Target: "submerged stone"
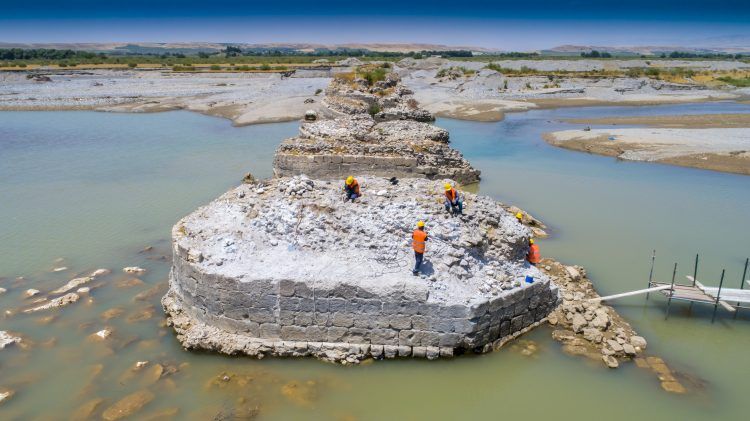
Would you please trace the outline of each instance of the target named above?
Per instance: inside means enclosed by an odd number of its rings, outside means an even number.
[[[408,179],[396,184],[379,177],[359,177],[364,196],[355,203],[343,203],[340,184],[297,177],[263,181],[264,191],[258,194],[258,186],[242,185],[180,221],[173,229],[173,263],[169,291],[162,302],[184,347],[214,350],[229,354],[300,356],[312,355],[323,359],[354,362],[372,355],[374,346],[393,346],[399,356],[398,347],[426,347],[425,357],[453,354],[452,349],[474,350],[519,331],[546,317],[557,302],[557,289],[545,275],[524,263],[530,231],[492,199],[464,192],[464,216],[450,218],[442,206],[443,181]],[[417,220],[426,220],[429,236],[422,277],[410,273],[414,260],[410,236]],[[523,280],[527,274],[534,277],[535,283],[517,282],[509,289],[503,288],[509,280]],[[303,186],[299,194],[289,194],[290,186]],[[387,195],[368,195],[386,189]]]
[[[102,398],[95,398],[85,403],[76,409],[71,416],[71,420],[82,421],[91,419],[96,411],[102,404],[105,400]]]
[[[123,272],[131,274],[142,274],[146,272],[146,270],[142,268],[135,266],[130,266],[132,267],[127,267],[123,268]]]
[[[25,313],[29,313],[63,307],[76,302],[80,297],[77,293],[70,293],[54,299],[42,305],[35,307],[30,308],[23,311]]]
[[[0,350],[1,350],[8,346],[21,342],[22,338],[17,336],[15,336],[6,331],[0,331]]]
[[[67,283],[63,286],[51,292],[51,294],[62,294],[67,292],[91,281],[94,278],[89,276],[90,277],[81,277],[73,279]]]
[[[12,398],[15,394],[15,390],[0,387],[0,405],[1,405]]]
[[[113,421],[128,417],[140,411],[143,407],[154,399],[154,394],[147,390],[143,390],[134,393],[123,398],[119,401],[105,410],[102,414],[102,419],[106,421]]]

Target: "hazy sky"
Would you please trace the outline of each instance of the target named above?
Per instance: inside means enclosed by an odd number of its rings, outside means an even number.
[[[191,41],[262,43],[273,42],[345,43],[350,42],[415,42],[478,46],[510,50],[531,50],[566,44],[616,45],[644,45],[648,44],[698,46],[721,45],[750,46],[750,0],[650,0],[631,0],[620,2],[581,0],[487,1],[483,0],[421,1],[303,1],[293,0],[260,2],[224,0],[196,1],[189,0],[108,2],[100,0],[66,1],[35,0],[31,3],[18,1],[0,6],[0,42],[168,42]]]

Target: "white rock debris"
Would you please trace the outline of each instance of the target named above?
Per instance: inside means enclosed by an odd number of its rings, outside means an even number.
[[[131,274],[142,274],[146,272],[146,270],[137,266],[130,266],[132,267],[127,267],[123,268],[123,272]]]

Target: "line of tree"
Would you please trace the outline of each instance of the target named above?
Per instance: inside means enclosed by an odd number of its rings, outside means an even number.
[[[97,58],[107,58],[106,54],[86,51],[72,50],[68,49],[64,50],[58,49],[29,49],[14,48],[10,49],[0,49],[0,60],[53,60],[76,59],[84,59],[89,60]]]
[[[352,49],[346,48],[330,49],[320,48],[308,52],[304,52],[291,48],[251,48],[243,49],[237,46],[227,46],[224,50],[220,51],[227,57],[248,56],[308,56],[319,57],[336,56],[359,57],[408,57],[421,58],[426,56],[437,55],[445,57],[473,57],[473,53],[468,50],[448,50],[442,51],[430,50],[403,52],[374,51],[366,49]]]
[[[592,58],[610,58],[612,57],[611,53],[604,51],[605,52],[600,52],[597,50],[593,50],[589,52],[581,52],[580,55],[581,57]]]
[[[744,56],[741,54],[715,53],[698,53],[679,51],[673,51],[669,54],[661,53],[660,57],[663,58],[709,58],[716,59],[714,58],[727,59],[739,59]]]

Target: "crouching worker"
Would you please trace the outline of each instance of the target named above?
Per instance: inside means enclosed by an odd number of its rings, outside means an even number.
[[[412,272],[415,276],[419,274],[420,270],[423,260],[426,247],[426,241],[428,240],[428,236],[424,229],[425,225],[424,221],[419,221],[417,224],[417,229],[414,230],[412,234],[412,245],[415,255],[415,264],[414,268]]]
[[[535,244],[533,239],[529,239],[529,250],[527,256],[527,260],[531,265],[535,266],[541,261],[541,256],[539,246]]]
[[[460,215],[462,214],[463,204],[462,199],[456,189],[452,187],[450,183],[446,183],[444,186],[445,190],[445,196],[446,198],[444,203],[446,211],[450,212],[453,215],[459,214]]]
[[[357,198],[361,196],[360,187],[357,180],[353,176],[349,176],[345,181],[345,187],[344,185],[345,195],[346,195],[345,200],[351,200],[352,202]]]

